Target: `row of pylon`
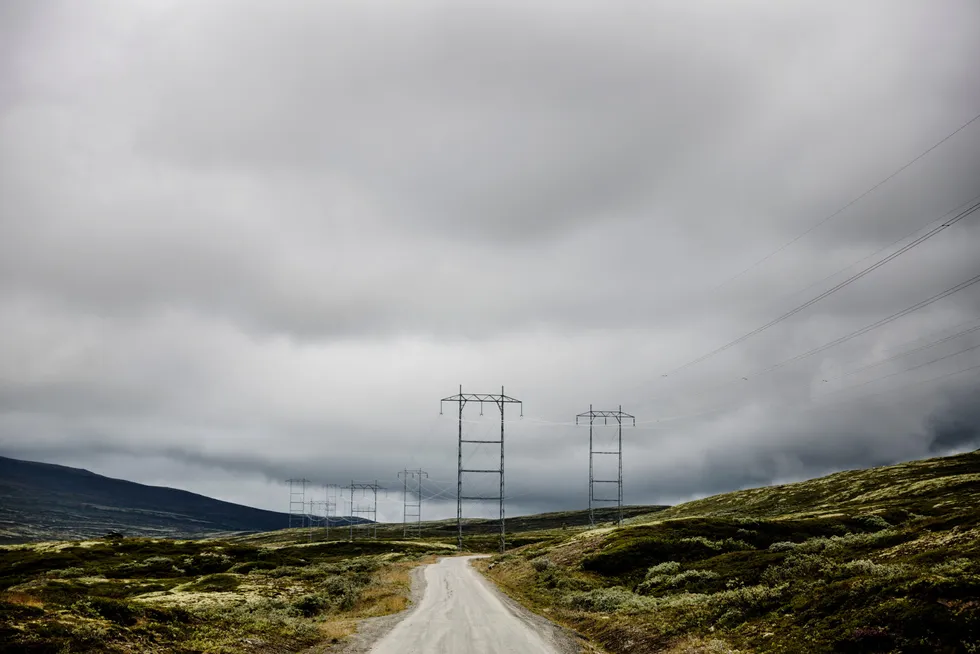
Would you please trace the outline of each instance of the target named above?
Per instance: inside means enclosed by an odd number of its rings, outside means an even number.
[[[349,486],[342,487],[336,484],[323,484],[324,500],[306,499],[306,489],[313,482],[305,478],[292,478],[285,480],[289,487],[288,528],[309,528],[309,539],[312,540],[314,527],[323,527],[328,539],[332,518],[339,519],[338,507],[343,501],[343,490],[348,489],[350,512],[346,519],[350,541],[354,539],[356,518],[365,518],[370,514],[370,519],[365,522],[368,535],[377,538],[377,493],[386,489],[378,484],[377,479],[372,483],[351,481]],[[429,476],[423,469],[399,471],[399,478],[404,479],[403,537],[421,537],[422,503],[422,480]],[[366,505],[354,505],[355,491],[360,491],[366,496],[370,491],[372,502]]]

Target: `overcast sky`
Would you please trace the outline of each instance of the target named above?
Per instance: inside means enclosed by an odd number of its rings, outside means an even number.
[[[839,292],[718,355],[674,371],[829,289],[946,219],[980,193],[980,119],[839,213],[835,213],[980,113],[980,5],[974,0],[581,2],[325,2],[8,0],[0,4],[0,455],[64,464],[278,510],[287,509],[287,476],[340,484],[373,479],[395,489],[399,469],[423,467],[431,476],[428,518],[455,514],[456,426],[452,404],[439,416],[439,399],[457,392],[505,392],[524,401],[524,416],[507,414],[508,514],[587,505],[588,431],[573,425],[579,411],[624,407],[639,423],[624,432],[626,502],[671,503],[705,494],[980,447],[980,347],[980,306],[979,283],[852,340],[763,374],[759,372],[893,314],[980,274],[980,212],[962,220]],[[475,438],[497,434],[499,414],[469,405],[464,431]],[[400,495],[390,491],[379,507],[382,518],[401,519]],[[467,462],[494,464],[494,452],[466,450]],[[473,494],[494,489],[487,478],[473,480]]]

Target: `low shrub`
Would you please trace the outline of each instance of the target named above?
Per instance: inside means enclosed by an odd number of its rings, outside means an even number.
[[[859,533],[852,533],[827,537],[823,536],[812,538],[797,545],[796,551],[813,553],[826,551],[843,553],[847,550],[871,549],[901,543],[908,539],[910,535],[891,529],[883,529],[875,532]]]
[[[538,572],[543,572],[547,570],[553,566],[552,561],[548,558],[544,556],[540,556],[540,557],[533,559],[530,563],[533,569]]]
[[[882,579],[902,577],[910,573],[908,566],[897,564],[879,564],[866,559],[858,559],[837,565],[828,571],[833,577],[844,578],[863,576]]]
[[[825,571],[834,566],[834,562],[823,555],[810,553],[794,553],[786,558],[781,565],[770,566],[761,574],[761,583],[770,586],[776,586],[786,583],[790,583],[802,580],[815,580],[826,576]]]
[[[325,611],[331,604],[330,599],[319,594],[310,594],[301,598],[294,603],[295,608],[305,617],[313,617]]]
[[[718,573],[707,570],[692,569],[672,575],[655,575],[650,577],[637,588],[637,592],[643,594],[650,594],[659,591],[682,589],[696,589],[706,581],[713,581],[721,577]]]
[[[681,563],[673,561],[669,561],[650,567],[647,572],[646,577],[647,580],[658,575],[667,575],[679,573],[681,569]]]
[[[583,592],[574,592],[569,594],[563,599],[563,603],[570,608],[587,611],[612,613],[617,611],[630,612],[641,612],[651,610],[657,606],[657,599],[639,596],[622,587],[612,587]]]
[[[268,561],[250,561],[237,564],[231,567],[228,572],[240,574],[248,574],[253,571],[266,571],[275,569],[278,567],[276,563]]]
[[[337,606],[343,610],[348,610],[353,607],[360,595],[361,588],[366,584],[367,580],[363,580],[351,575],[338,575],[327,580],[323,585],[324,591]]]
[[[745,541],[729,537],[714,539],[698,535],[685,536],[678,538],[668,532],[660,532],[645,528],[642,533],[630,538],[628,532],[602,550],[583,559],[581,568],[607,576],[619,577],[621,581],[639,581],[636,577],[640,572],[654,565],[666,562],[690,563],[704,560],[727,553],[755,550],[753,546]],[[692,530],[697,525],[687,525]]]
[[[65,579],[73,579],[85,576],[85,570],[80,567],[68,567],[68,568],[52,570],[46,574],[49,578]]]
[[[222,573],[209,575],[202,577],[188,586],[187,590],[198,592],[229,592],[235,590],[241,582],[239,575]]]
[[[271,569],[260,570],[255,568],[255,572],[259,572],[273,578],[291,577],[295,577],[302,573],[302,569],[294,566],[279,566]]]
[[[868,515],[862,515],[857,517],[857,521],[866,529],[870,531],[879,531],[891,528],[892,526],[886,519],[879,515],[870,514]]]
[[[702,536],[695,536],[693,537],[682,538],[678,541],[685,545],[700,545],[709,550],[720,552],[729,552],[755,549],[751,545],[741,540],[730,538],[719,540],[712,540]]]
[[[229,556],[219,552],[203,552],[201,553],[184,557],[179,562],[178,567],[183,570],[187,576],[192,576],[222,573],[227,572],[232,566],[234,562]]]
[[[957,558],[938,564],[931,566],[931,572],[938,575],[947,576],[956,576],[970,574],[975,571],[976,565],[971,559],[963,558]]]
[[[100,617],[121,626],[134,626],[142,613],[140,609],[124,601],[101,597],[91,597],[77,602],[71,607],[78,613],[92,617]]]

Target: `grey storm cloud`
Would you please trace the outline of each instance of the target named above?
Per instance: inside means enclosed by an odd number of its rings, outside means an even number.
[[[640,423],[627,434],[627,502],[661,502],[977,446],[978,331],[892,358],[980,323],[980,284],[862,336],[776,369],[769,367],[839,338],[980,274],[980,217],[972,216],[808,309],[693,366],[683,366],[816,296],[967,206],[980,194],[980,119],[875,187],[977,114],[980,8],[970,0],[930,2],[597,2],[460,4],[444,2],[86,2],[13,0],[0,6],[0,454],[47,460],[274,508],[283,506],[282,478],[302,475],[323,482],[394,478],[403,466],[430,468],[434,503],[455,492],[455,422],[438,414],[438,399],[456,391],[506,390],[526,402],[525,417],[508,418],[508,486],[513,512],[583,505],[586,435],[571,423],[590,404],[625,407]],[[477,434],[495,427],[470,407],[465,428]]]

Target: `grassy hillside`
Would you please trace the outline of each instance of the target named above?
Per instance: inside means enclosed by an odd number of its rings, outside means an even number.
[[[496,558],[486,570],[511,595],[533,608],[591,637],[611,652],[980,652],[980,452],[964,455],[839,474],[802,483],[719,495],[633,519],[628,526],[581,532],[527,546]]]
[[[798,483],[752,489],[718,495],[672,507],[654,516],[649,516],[649,520],[701,516],[751,516],[758,517],[787,516],[808,517],[837,514],[842,511],[882,512],[926,512],[946,505],[963,507],[980,501],[980,466],[977,462],[979,452],[958,456],[929,459],[870,469],[846,471],[813,480]]]

